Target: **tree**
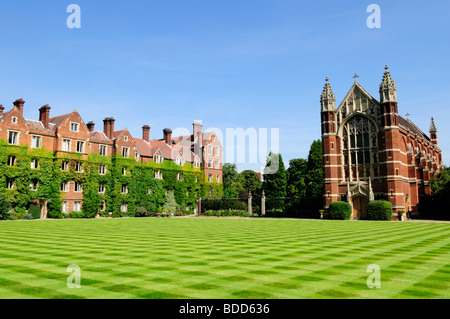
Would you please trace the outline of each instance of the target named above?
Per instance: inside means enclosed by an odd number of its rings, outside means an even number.
[[[3,194],[0,194],[0,220],[4,220],[9,219],[11,209],[11,205],[9,200],[8,197]]]
[[[306,184],[307,164],[307,160],[299,158],[301,159],[294,159],[290,160],[289,167],[286,172],[287,176],[287,185],[286,189],[287,197],[297,198],[302,198],[306,196]]]
[[[281,154],[276,154],[271,152],[268,157],[266,166],[264,170],[264,177],[263,188],[266,196],[268,197],[277,198],[275,197],[281,198],[286,197],[286,191],[287,179],[285,167],[282,158]]]
[[[238,182],[243,186],[238,190],[243,190],[252,192],[252,194],[260,194],[261,192],[262,187],[262,183],[258,174],[255,172],[251,170],[244,170],[244,171],[240,173],[238,177]]]
[[[315,140],[312,144],[309,151],[307,167],[306,184],[306,197],[322,198],[323,194],[323,182],[324,178],[323,169],[323,163],[322,142],[319,140]]]
[[[224,193],[223,197],[226,198],[237,198],[238,196],[238,192],[242,189],[242,185],[239,180],[239,174],[237,171],[236,164],[227,163],[225,164],[224,164],[222,169],[223,173],[223,183]]]

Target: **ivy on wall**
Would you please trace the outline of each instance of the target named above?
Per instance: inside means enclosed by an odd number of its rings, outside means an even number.
[[[68,216],[62,212],[63,194],[61,188],[61,183],[78,182],[83,186],[83,201],[82,212],[72,215],[79,217],[92,218],[99,214],[106,217],[111,212],[114,217],[134,216],[136,208],[143,207],[148,211],[153,213],[162,211],[168,192],[172,192],[179,210],[185,213],[192,213],[198,198],[221,198],[223,191],[222,184],[205,182],[203,171],[188,163],[182,167],[167,159],[160,164],[152,162],[148,163],[141,163],[131,159],[120,156],[106,157],[95,154],[88,155],[87,159],[83,159],[81,154],[70,153],[58,156],[42,148],[38,149],[31,149],[26,145],[21,146],[9,145],[3,139],[0,144],[0,192],[7,195],[16,214],[24,216],[29,208],[33,200],[48,200],[48,218],[64,218]],[[163,180],[155,179],[155,171],[160,171],[163,176]],[[105,174],[99,174],[100,165],[106,166]],[[82,172],[76,171],[76,163],[82,163]],[[62,165],[65,160],[69,163],[67,171],[62,169]],[[8,165],[11,155],[16,159],[13,166]],[[99,184],[104,184],[105,194],[99,192]],[[15,181],[12,189],[8,189],[7,184],[11,180]],[[37,168],[32,168],[31,161],[37,159]],[[122,205],[126,206],[126,211],[122,211]],[[34,190],[31,185],[36,185]]]

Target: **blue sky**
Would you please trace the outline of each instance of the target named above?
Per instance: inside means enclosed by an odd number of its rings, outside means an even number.
[[[128,128],[134,136],[141,137],[141,128],[145,123],[151,126],[151,138],[161,138],[164,127],[192,129],[192,121],[202,119],[205,128],[218,128],[224,132],[228,128],[279,128],[280,151],[286,164],[292,158],[306,157],[313,139],[320,139],[320,95],[327,75],[339,104],[354,82],[355,71],[360,75],[359,83],[375,97],[379,98],[378,87],[387,63],[397,84],[400,115],[411,113],[410,118],[427,134],[431,116],[435,118],[440,146],[443,151],[445,164],[450,164],[450,78],[450,1],[444,1],[267,1],[226,0],[108,1],[55,0],[51,1],[19,1],[0,3],[0,102],[8,110],[17,98],[26,100],[24,116],[37,120],[39,107],[47,103],[52,107],[51,116],[65,114],[76,108],[86,121],[94,121],[98,130],[102,130],[103,118],[109,116],[116,117],[116,129]],[[70,29],[66,27],[67,8],[73,2],[81,7],[81,29]],[[369,29],[365,23],[369,15],[365,9],[373,2],[381,7],[381,29]],[[238,165],[240,170],[247,168],[258,170],[259,164]]]

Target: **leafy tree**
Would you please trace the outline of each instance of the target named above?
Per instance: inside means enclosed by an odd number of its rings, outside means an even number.
[[[239,174],[238,179],[239,182],[242,186],[240,190],[251,191],[253,195],[254,194],[260,194],[262,189],[262,183],[258,174],[255,172],[251,170],[245,170]]]
[[[9,219],[11,207],[10,201],[9,201],[8,197],[3,194],[0,194],[0,220],[4,220]]]
[[[324,178],[323,169],[323,163],[322,142],[319,140],[315,140],[312,144],[309,153],[308,158],[306,180],[306,196],[309,197],[321,198],[323,195],[323,182]]]
[[[223,173],[223,183],[224,193],[223,197],[226,198],[237,198],[238,196],[238,192],[242,189],[242,185],[239,180],[239,174],[237,171],[236,164],[227,163],[225,164],[224,164],[222,169]]]
[[[289,168],[286,170],[287,176],[287,185],[286,189],[287,197],[297,198],[302,198],[306,196],[306,184],[307,164],[307,160],[299,158],[301,159],[294,159],[290,160]]]
[[[267,197],[286,197],[286,191],[287,179],[285,167],[282,158],[281,154],[276,154],[271,152],[268,157],[266,166],[264,170],[264,177],[263,188]]]

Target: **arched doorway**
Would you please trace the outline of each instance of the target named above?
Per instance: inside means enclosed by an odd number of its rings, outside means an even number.
[[[355,219],[362,219],[367,218],[367,208],[369,201],[367,197],[363,196],[357,196],[352,198],[352,207],[353,211],[352,216]]]

